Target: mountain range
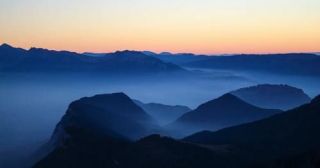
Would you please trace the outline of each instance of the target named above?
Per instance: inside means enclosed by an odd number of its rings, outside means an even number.
[[[99,168],[112,167],[117,167],[124,168],[128,167],[155,168],[166,167],[170,168],[185,167],[190,168],[194,167],[243,168],[249,167],[276,168],[289,168],[294,167],[298,168],[311,167],[315,167],[319,165],[320,137],[318,133],[320,126],[320,95],[309,103],[294,109],[275,115],[271,117],[250,123],[223,129],[215,132],[200,132],[182,139],[178,140],[158,135],[152,135],[136,140],[132,140],[115,136],[112,134],[101,134],[100,130],[95,127],[89,127],[89,129],[79,127],[80,122],[76,122],[67,129],[68,135],[64,138],[60,138],[60,143],[45,157],[35,164],[34,168],[67,167],[95,167]],[[112,98],[125,95],[111,94],[106,97]]]
[[[273,54],[240,54],[218,55],[198,55],[190,53],[179,53],[175,54],[168,52],[156,53],[148,51],[143,51],[144,54],[161,60],[165,62],[172,63],[184,67],[192,68],[209,69],[228,70],[245,71],[264,72],[281,74],[292,75],[301,75],[316,76],[320,74],[320,72],[317,68],[320,64],[320,59],[319,54],[315,53],[295,53]],[[103,54],[88,53],[88,55],[97,56],[102,56]]]
[[[147,74],[177,72],[184,72],[184,69],[172,63],[166,63],[156,58],[148,56],[140,52],[130,51],[119,51],[114,53],[110,53],[102,57],[94,57],[67,51],[57,51],[39,48],[32,48],[28,50],[13,47],[6,44],[0,45],[0,71],[5,72],[77,72],[117,74],[130,74],[134,73],[143,74],[143,73]]]
[[[268,118],[258,121],[229,128],[226,128],[216,132],[210,132],[208,131],[197,133],[188,137],[184,138],[184,141],[195,143],[210,145],[227,145],[232,148],[240,159],[253,163],[257,161],[262,162],[267,162],[276,167],[282,167],[278,163],[282,163],[288,167],[290,167],[289,163],[293,158],[304,159],[301,167],[308,167],[308,164],[319,164],[320,157],[317,155],[320,150],[320,136],[319,132],[320,124],[320,96],[318,96],[309,103],[281,114],[278,114]],[[309,154],[316,158],[315,160],[308,160],[308,158],[302,158]]]
[[[316,76],[320,76],[320,71],[318,67],[320,66],[320,59],[319,55],[312,53],[298,53],[276,54],[266,54],[262,55],[248,54],[221,56],[201,55],[197,55],[189,53],[173,54],[168,52],[164,52],[159,54],[148,51],[120,51],[112,53],[78,53],[66,51],[59,51],[37,48],[32,48],[28,50],[13,47],[7,44],[0,45],[0,71],[21,72],[61,72],[59,71],[76,72],[129,73],[148,73],[177,72],[186,71],[182,67],[192,68],[209,69],[245,71],[263,72],[280,74]]]
[[[309,53],[289,53],[287,54],[272,54],[258,55],[250,54],[252,55],[245,54],[239,55],[223,56],[207,57],[207,59],[196,61],[190,62],[183,65],[187,67],[215,69],[228,70],[246,71],[263,72],[281,74],[296,75],[319,76],[320,72],[319,68],[320,62],[320,58],[318,55]]]

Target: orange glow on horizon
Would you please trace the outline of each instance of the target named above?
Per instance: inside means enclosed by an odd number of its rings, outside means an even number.
[[[130,1],[124,0],[113,1],[105,0],[72,0],[68,1],[54,0],[31,1],[9,0],[2,0],[0,4],[0,42],[27,49],[33,47],[80,52],[111,52],[119,50],[130,50],[162,52],[166,51],[174,53],[217,54],[250,53],[277,53],[300,52],[320,52],[320,14],[319,10],[320,0],[272,0],[268,1],[256,0],[240,0],[236,1],[220,0],[215,1],[207,0],[164,0],[160,1],[144,0],[134,0]]]

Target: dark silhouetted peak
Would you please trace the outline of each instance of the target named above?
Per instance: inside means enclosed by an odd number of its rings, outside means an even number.
[[[118,113],[124,116],[131,117],[147,117],[142,119],[150,119],[148,115],[138,106],[125,94],[121,92],[120,93],[104,94],[96,95],[92,97],[86,97],[72,103],[71,102],[70,108],[76,107],[78,106],[82,107],[84,105],[88,105],[93,106],[100,109],[110,113]]]
[[[262,108],[277,109],[286,110],[294,108],[309,102],[311,100],[309,96],[305,94],[303,90],[301,89],[286,85],[280,85],[262,84],[264,85],[260,85],[244,88],[242,88],[232,92],[230,93],[236,96],[249,103]]]
[[[58,56],[72,55],[81,56],[81,55],[75,52],[66,51],[62,50],[62,51],[55,50],[51,50],[43,48],[39,48],[33,47],[28,50],[28,51],[32,53],[47,54],[56,54]]]
[[[253,106],[247,103],[235,96],[229,93],[228,93],[216,99],[210,101],[201,105],[196,109],[201,110],[211,110],[209,109],[214,107],[214,108],[218,107],[223,108],[231,108],[233,109],[237,107],[253,107]]]
[[[3,43],[0,47],[1,52],[4,52],[2,53],[0,53],[0,54],[4,54],[5,53],[10,55],[7,56],[20,56],[22,55],[20,54],[24,54],[20,52],[25,52],[25,50],[21,48],[17,48],[10,45],[6,43]],[[19,53],[20,55],[18,55]]]
[[[184,71],[182,68],[174,64],[164,62],[158,58],[147,55],[142,52],[125,50],[126,51],[118,51],[114,53],[108,53],[103,59],[110,62],[109,68],[110,67],[116,66],[117,68],[122,67],[120,68],[124,70],[127,69],[131,69],[134,71],[139,71],[147,73],[153,72],[160,73],[165,72]]]
[[[227,102],[231,103],[238,102],[244,102],[237,97],[229,93],[228,93],[226,94],[225,94],[222,96],[218,98],[208,102],[209,103],[215,102],[216,103],[220,103]]]
[[[48,55],[55,54],[59,53],[59,51],[51,50],[43,48],[39,48],[33,47],[28,50],[30,54],[35,55]]]
[[[127,61],[146,62],[146,61],[150,63],[164,63],[161,60],[153,57],[151,57],[147,55],[142,52],[136,51],[125,50],[123,51],[118,51],[114,53],[110,53],[106,55],[110,57],[111,58],[116,59],[124,61]]]
[[[320,97],[316,97],[312,102],[280,114],[275,115],[268,118],[246,124],[223,129],[215,132],[201,132],[185,138],[185,140],[198,143],[209,144],[215,144],[213,145],[221,144],[238,145],[246,148],[246,150],[251,149],[256,153],[262,153],[263,155],[268,157],[279,156],[286,154],[291,154],[308,151],[314,149],[320,149],[320,136],[319,132],[320,126]]]
[[[105,100],[110,98],[114,100],[128,100],[130,99],[129,96],[128,97],[125,93],[121,92],[117,92],[119,93],[103,94],[96,95],[92,97],[87,97],[83,98],[83,100],[86,99],[94,99],[99,100],[97,99],[101,100]]]
[[[50,51],[50,50],[42,48],[31,47],[29,50],[31,52],[45,52],[43,51],[47,52]]]
[[[128,96],[122,92],[118,92],[118,93],[105,94],[101,94],[90,97],[86,97],[79,100],[80,102],[85,101],[96,101],[97,103],[101,102],[106,103],[106,101],[111,101],[115,102],[120,101],[123,103],[129,103],[127,102],[131,103],[133,101],[128,97],[130,96]]]
[[[24,60],[27,55],[27,51],[21,48],[17,48],[13,47],[8,44],[5,43],[0,46],[0,66],[2,71],[6,69],[13,69],[17,67],[17,63],[18,64]]]
[[[3,48],[15,48],[6,43],[3,43],[0,47]]]
[[[281,110],[273,110],[260,108],[247,103],[235,96],[231,94],[226,94],[218,98],[207,102],[201,105],[193,111],[187,113],[182,116],[172,124],[169,125],[169,128],[177,129],[177,132],[184,133],[185,131],[184,135],[200,131],[207,130],[215,130],[230,126],[239,124],[253,121],[261,119],[275,114],[281,112]]]
[[[89,134],[94,134],[95,136],[106,137],[134,139],[140,138],[147,135],[152,131],[158,128],[155,121],[142,109],[138,106],[124,93],[113,93],[111,94],[103,94],[90,97],[85,97],[71,103],[66,113],[57,126],[51,140],[55,144],[59,144],[64,143],[66,137],[73,137],[72,133],[78,133],[74,131],[70,132],[70,130],[81,130],[81,135]]]

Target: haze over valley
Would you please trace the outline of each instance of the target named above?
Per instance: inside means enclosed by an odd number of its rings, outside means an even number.
[[[40,0],[0,0],[0,168],[273,168],[320,168],[320,30],[320,0],[239,0],[235,1],[221,0],[116,0]]]

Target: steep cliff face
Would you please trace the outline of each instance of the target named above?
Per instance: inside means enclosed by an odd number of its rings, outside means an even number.
[[[71,103],[66,113],[58,124],[51,139],[56,143],[64,142],[63,140],[69,137],[68,132],[69,129],[77,129],[84,130],[92,134],[96,134],[96,136],[103,136],[115,138],[128,139],[137,139],[147,135],[154,131],[158,130],[160,128],[156,125],[156,121],[132,101],[129,97],[122,93],[116,93],[112,94],[97,95],[92,97],[86,97]]]

